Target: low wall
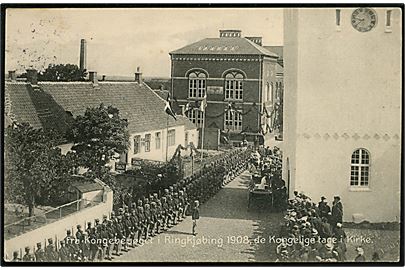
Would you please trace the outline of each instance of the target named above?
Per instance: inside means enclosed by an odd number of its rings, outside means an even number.
[[[35,251],[36,243],[41,242],[44,248],[46,239],[51,238],[59,241],[64,239],[66,235],[66,232],[69,228],[75,235],[76,231],[76,225],[80,224],[84,230],[87,222],[92,222],[92,224],[97,217],[101,220],[103,215],[111,216],[110,215],[113,205],[113,191],[106,191],[102,202],[96,205],[74,213],[62,219],[56,221],[15,237],[4,242],[4,256],[5,260],[11,260],[14,251],[23,252],[26,246],[30,247],[32,253]]]

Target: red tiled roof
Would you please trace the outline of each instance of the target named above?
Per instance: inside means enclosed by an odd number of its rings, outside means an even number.
[[[64,135],[69,125],[70,120],[64,109],[60,105],[56,103],[52,96],[37,87],[33,88],[30,84],[26,83],[13,82],[6,82],[5,87],[5,95],[8,100],[8,114],[6,111],[6,124],[10,124],[14,121],[21,123],[26,122],[35,128],[41,128],[45,130],[54,129]]]
[[[99,106],[102,102],[105,106],[111,105],[119,109],[121,118],[128,120],[128,128],[130,133],[136,133],[166,128],[168,118],[168,127],[184,125],[189,120],[184,117],[178,117],[177,122],[165,113],[164,109],[165,105],[165,101],[145,85],[140,85],[135,82],[99,82],[95,88],[91,82],[69,82],[65,83],[61,82],[56,83],[46,82],[39,82],[40,87],[53,96],[57,103],[61,105],[65,110],[70,112],[75,116],[84,114],[86,108]]]
[[[70,113],[75,117],[83,114],[88,107],[97,107],[102,103],[107,106],[111,105],[119,109],[121,118],[128,120],[129,133],[135,133],[162,129],[166,128],[167,121],[168,119],[168,127],[180,126],[184,125],[186,129],[196,128],[186,117],[178,116],[176,121],[165,113],[164,109],[165,105],[165,100],[148,87],[134,82],[100,82],[95,88],[91,82],[39,82],[35,91],[30,84],[26,83],[6,82],[6,93],[8,96],[10,104],[10,113],[17,122],[28,122],[35,128],[57,128],[62,131],[66,130],[68,123],[68,113]]]
[[[170,52],[170,54],[176,55],[182,54],[217,55],[264,55],[269,56],[274,58],[278,57],[276,54],[257,44],[245,38],[237,37],[233,38],[227,37],[223,37],[221,38],[207,38],[191,44],[177,50]]]

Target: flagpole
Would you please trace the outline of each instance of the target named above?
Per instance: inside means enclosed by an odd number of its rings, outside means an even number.
[[[168,126],[169,120],[169,116],[167,113],[166,130],[166,164],[168,161]]]
[[[202,133],[201,148],[201,165],[203,165],[203,157],[204,141],[204,135],[205,119],[205,110],[203,110],[203,118]]]

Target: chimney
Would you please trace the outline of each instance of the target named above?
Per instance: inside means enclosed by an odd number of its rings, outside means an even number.
[[[231,38],[239,37],[240,39],[241,35],[241,30],[219,30],[221,39],[222,37]]]
[[[142,84],[142,71],[141,73],[140,68],[138,65],[137,70],[135,73],[135,80],[138,84]]]
[[[93,84],[94,85],[98,85],[98,83],[97,72],[95,71],[89,71],[89,82],[90,80]]]
[[[9,80],[14,81],[16,81],[16,77],[17,79],[16,75],[16,71],[15,70],[11,71],[12,70],[8,71]]]
[[[251,41],[260,46],[262,46],[262,37],[244,37],[247,39]]]
[[[80,59],[79,66],[80,70],[84,70],[88,67],[86,67],[87,63],[87,43],[85,39],[81,39],[80,50]]]
[[[35,69],[28,69],[26,70],[27,78],[27,82],[28,82],[32,85],[37,85],[38,83],[38,77],[37,70]]]

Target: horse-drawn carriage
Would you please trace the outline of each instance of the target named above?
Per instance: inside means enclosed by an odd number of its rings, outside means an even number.
[[[268,175],[262,175],[260,171],[260,173],[257,172],[251,175],[251,180],[250,182],[248,192],[249,190],[248,201],[248,208],[250,208],[251,207],[253,203],[261,202],[272,205],[272,193],[270,184],[270,180]]]

